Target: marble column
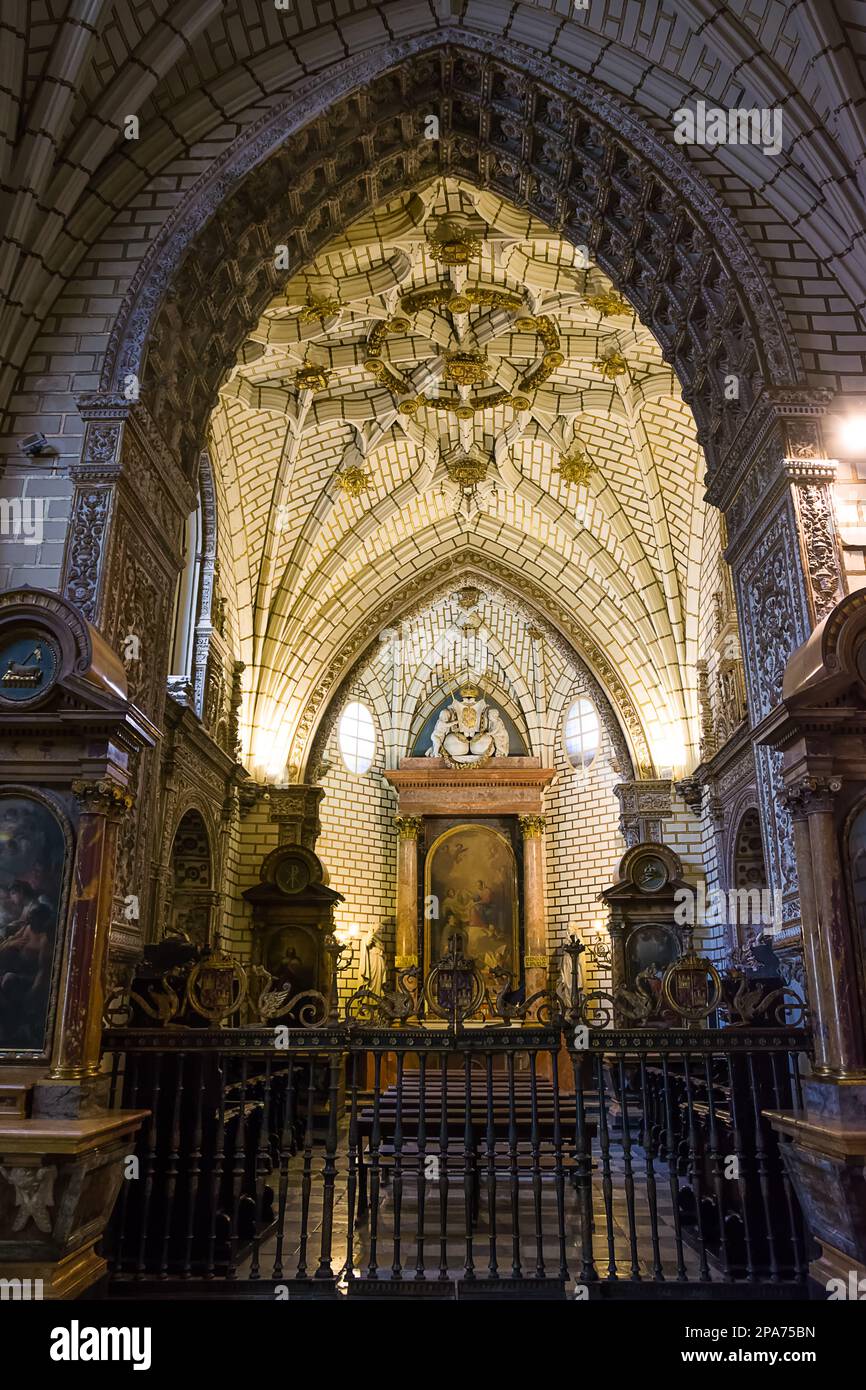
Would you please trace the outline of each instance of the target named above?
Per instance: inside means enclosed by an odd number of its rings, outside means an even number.
[[[523,841],[523,894],[525,941],[524,966],[527,998],[534,993],[548,988],[549,962],[546,915],[544,817],[539,815],[519,816],[519,823]]]
[[[85,1083],[100,1073],[106,955],[111,921],[119,820],[131,810],[133,797],[117,784],[107,779],[93,782],[80,780],[72,784],[80,809],[80,814],[69,911],[69,926],[62,968],[57,1021],[48,1082]]]
[[[422,825],[422,817],[396,815],[393,820],[398,832],[397,867],[397,913],[395,966],[397,970],[419,965],[418,948],[418,839]],[[430,962],[424,962],[425,971],[429,969]]]

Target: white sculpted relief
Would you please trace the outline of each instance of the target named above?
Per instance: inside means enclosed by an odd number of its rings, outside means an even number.
[[[467,686],[460,690],[460,699],[456,698],[440,711],[431,735],[431,745],[427,752],[427,757],[443,757],[450,765],[470,765],[485,762],[494,756],[503,757],[509,755],[509,736],[501,715],[480,696],[475,687]]]

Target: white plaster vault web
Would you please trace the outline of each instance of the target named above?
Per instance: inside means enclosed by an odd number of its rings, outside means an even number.
[[[304,710],[320,709],[345,673],[340,652],[356,655],[380,634],[369,619],[391,601],[384,627],[399,618],[401,589],[417,600],[419,577],[466,551],[480,554],[569,614],[616,671],[637,708],[657,770],[689,767],[697,748],[696,679],[698,604],[704,544],[703,463],[691,415],[652,335],[630,311],[603,316],[587,300],[612,289],[600,269],[585,265],[580,252],[517,208],[457,180],[439,179],[378,209],[337,240],[270,305],[240,352],[212,417],[210,445],[231,516],[246,687],[243,711],[245,752],[257,771],[280,778],[287,763],[302,767],[314,729]],[[440,307],[407,314],[408,327],[385,338],[380,357],[405,383],[407,392],[390,390],[365,367],[375,326],[405,316],[400,303],[411,290],[448,285],[456,292],[480,285],[521,296],[519,311],[479,305],[453,316]],[[528,401],[527,409],[504,403],[465,419],[427,404],[428,397],[459,403],[459,393],[443,376],[444,354],[458,346],[487,352],[488,382],[468,395],[507,391]],[[490,628],[498,647],[499,681],[531,722],[532,679],[525,642],[509,635],[506,611]],[[426,233],[446,214],[481,239],[480,252],[463,268],[440,265],[431,255]],[[519,330],[516,320],[546,314],[558,331],[562,364],[534,391],[520,387],[544,351],[536,333]],[[486,478],[469,498],[449,479],[446,464],[464,451],[486,462]],[[562,456],[578,446],[596,467],[586,484],[567,483],[557,470]],[[294,375],[305,362],[330,372],[324,391],[298,390]],[[356,498],[342,491],[338,478],[348,468],[363,468],[369,484]],[[628,369],[608,380],[595,364],[617,351]],[[312,301],[330,301],[322,319],[302,312]],[[408,395],[426,403],[409,415],[399,408]],[[420,668],[408,678],[427,696]]]

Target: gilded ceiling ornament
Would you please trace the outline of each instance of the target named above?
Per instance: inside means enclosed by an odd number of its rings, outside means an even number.
[[[415,314],[427,309],[443,307],[450,313],[468,313],[473,306],[502,309],[512,312],[520,309],[524,303],[522,297],[517,293],[483,285],[467,286],[457,293],[449,282],[443,285],[412,290],[403,296],[400,302],[404,313]]]
[[[473,487],[483,480],[487,473],[488,461],[469,454],[462,454],[445,462],[446,471],[450,479],[464,489]]]
[[[444,265],[465,265],[480,253],[482,242],[479,236],[462,227],[453,218],[443,217],[433,229],[428,229],[426,234],[428,249],[434,260]]]
[[[527,410],[530,406],[530,399],[522,395],[513,395],[504,389],[468,402],[438,398],[428,398],[423,396],[411,397],[399,403],[399,413],[411,416],[422,408],[453,414],[458,419],[471,420],[475,414],[501,406],[510,406],[517,410]]]
[[[350,465],[337,474],[336,481],[342,492],[352,498],[358,498],[371,484],[371,480],[365,469],[359,465]]]
[[[585,301],[587,305],[603,317],[632,315],[633,310],[627,301],[613,290],[586,297]]]
[[[342,307],[339,300],[332,298],[318,297],[308,293],[305,306],[301,308],[298,318],[301,323],[310,323],[330,317],[338,313]]]
[[[594,369],[600,372],[606,379],[611,380],[628,371],[628,364],[622,353],[618,351],[614,351],[606,355],[595,359],[593,363]]]
[[[555,466],[554,471],[558,472],[565,482],[580,485],[585,484],[593,473],[597,471],[597,467],[581,447],[575,446],[567,453],[561,456],[559,464]]]
[[[484,384],[489,374],[489,367],[486,353],[477,350],[465,349],[457,349],[445,353],[444,377],[460,386],[474,386]]]
[[[331,374],[326,368],[306,361],[295,373],[295,384],[298,392],[307,390],[318,393],[327,389]]]

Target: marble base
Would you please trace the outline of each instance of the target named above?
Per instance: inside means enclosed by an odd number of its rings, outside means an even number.
[[[7,1280],[19,1280],[22,1294],[26,1301],[51,1300],[71,1300],[79,1298],[107,1275],[107,1262],[95,1252],[95,1241],[54,1263],[45,1261],[4,1262],[0,1266],[0,1277]]]
[[[785,1112],[765,1112],[780,1139],[781,1155],[811,1235],[822,1246],[822,1254],[815,1263],[816,1277],[838,1256],[848,1270],[866,1266],[866,1126],[855,1128],[833,1116],[819,1117],[811,1110]],[[832,1259],[828,1252],[836,1252]]]
[[[834,1120],[858,1130],[866,1130],[866,1080],[860,1078],[849,1080],[812,1076],[802,1082],[804,1110],[810,1119],[817,1121],[823,1119]]]
[[[37,1297],[68,1298],[78,1297],[105,1275],[104,1261],[95,1254],[95,1246],[103,1235],[123,1180],[123,1161],[133,1151],[135,1135],[147,1111],[114,1111],[77,1119],[0,1117],[0,1279],[20,1278],[43,1281]]]
[[[33,1118],[77,1119],[100,1114],[106,1111],[110,1078],[106,1075],[99,1075],[80,1081],[45,1079],[38,1081],[33,1088],[32,1112]]]

